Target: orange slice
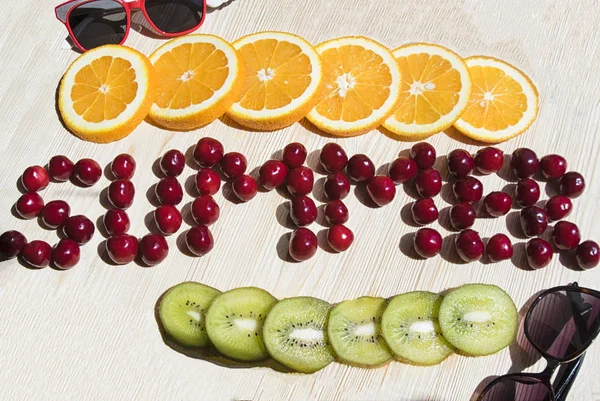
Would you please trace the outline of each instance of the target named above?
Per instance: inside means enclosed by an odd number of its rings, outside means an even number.
[[[319,44],[316,48],[320,55],[323,63],[325,91],[324,97],[307,116],[311,123],[323,131],[338,136],[352,136],[365,133],[375,128],[388,118],[395,109],[399,100],[401,79],[401,74],[397,63],[392,53],[384,46],[370,39],[363,37],[344,37]]]
[[[149,57],[157,73],[157,86],[155,98],[149,116],[153,122],[168,129],[179,130],[190,130],[198,128],[211,122],[223,115],[239,97],[243,80],[243,66],[236,50],[226,41],[216,36],[204,34],[200,35],[188,35],[171,40],[158,48]]]
[[[233,46],[239,51],[245,67],[246,76],[242,86],[242,95],[239,101],[233,104],[227,114],[234,120],[247,127],[259,130],[276,130],[290,125],[302,119],[316,103],[321,90],[322,70],[320,59],[313,46],[300,37],[288,33],[278,32],[263,32],[243,37],[234,42]]]
[[[438,45],[422,43],[417,43],[396,48],[393,53],[399,64],[402,75],[401,92],[399,106],[393,115],[383,124],[386,129],[395,134],[410,140],[420,139],[449,128],[460,116],[467,106],[471,90],[471,81],[468,69],[462,58],[450,50]]]
[[[118,140],[130,134],[145,118],[152,104],[155,81],[155,75],[151,63],[144,55],[133,49],[124,46],[106,45],[87,51],[73,62],[64,75],[59,88],[58,103],[60,114],[67,128],[82,139],[98,143],[106,143]]]
[[[528,76],[518,69],[508,63],[491,57],[479,56],[473,56],[465,59],[467,65],[469,69],[473,85],[472,93],[466,109],[460,118],[454,125],[464,135],[483,142],[495,143],[505,141],[522,133],[529,128],[538,115],[538,93],[537,89]]]

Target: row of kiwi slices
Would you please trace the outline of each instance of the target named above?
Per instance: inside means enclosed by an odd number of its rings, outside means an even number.
[[[332,305],[314,297],[297,297],[278,300],[265,290],[253,287],[238,288],[222,293],[217,289],[195,282],[184,282],[169,289],[160,300],[158,309],[159,319],[166,333],[181,346],[194,348],[212,345],[224,356],[241,361],[259,361],[271,357],[292,370],[305,373],[310,373],[320,370],[335,360],[356,366],[373,367],[382,365],[393,359],[416,365],[431,365],[438,364],[455,352],[471,356],[481,356],[495,353],[514,341],[517,329],[517,310],[510,296],[497,286],[482,284],[467,284],[444,295],[420,291],[397,295],[389,300],[373,297],[363,297]]]

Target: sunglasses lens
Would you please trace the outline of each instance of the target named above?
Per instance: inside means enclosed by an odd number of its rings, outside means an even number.
[[[145,0],[145,7],[148,17],[157,28],[166,33],[178,33],[186,31],[199,26],[203,18],[204,10],[204,0]]]
[[[548,386],[538,380],[524,376],[520,377],[507,377],[497,382],[485,392],[479,401],[553,401],[552,394]]]
[[[559,361],[567,361],[574,358],[584,351],[598,331],[600,324],[600,298],[586,293],[575,291],[557,291],[544,296],[529,312],[526,322],[530,341],[548,356]]]
[[[68,20],[69,25],[74,36],[82,47],[88,50],[106,44],[118,44],[122,42],[126,34],[127,22],[127,15],[125,10],[121,4],[112,0],[99,0],[79,5],[70,12]]]

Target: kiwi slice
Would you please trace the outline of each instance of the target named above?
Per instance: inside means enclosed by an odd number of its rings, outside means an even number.
[[[206,330],[211,341],[218,351],[231,358],[243,361],[257,361],[269,358],[264,345],[262,332],[264,320],[271,309],[277,302],[276,298],[266,291],[255,287],[244,287],[228,291],[216,297],[206,313]]]
[[[403,294],[396,296],[391,300],[382,317],[381,324],[383,336],[397,359],[419,365],[434,365],[440,363],[453,353],[455,349],[442,337],[438,319],[438,313],[442,299],[440,295],[429,292],[418,291]]]
[[[169,289],[163,296],[159,305],[159,318],[165,331],[180,345],[186,347],[204,347],[210,344],[206,331],[205,322],[205,313],[215,297],[221,293],[220,291],[211,287],[195,282],[184,282]]]
[[[310,297],[296,297],[282,300],[273,307],[267,316],[262,329],[267,352],[277,361],[291,369],[304,373],[313,373],[330,364],[334,359],[331,352],[327,334],[327,320],[331,305],[324,301]]]
[[[353,300],[343,301],[335,306],[330,313],[327,332],[333,350],[340,361],[352,365],[368,367],[379,366],[389,361],[392,356],[386,345],[381,333],[381,317],[387,305],[387,301],[382,298],[363,297]]]
[[[467,355],[481,356],[495,353],[512,343],[516,336],[518,324],[518,313],[515,305],[509,295],[497,286],[482,284],[467,284],[452,291],[444,297],[439,309],[439,321],[443,336],[455,347]]]

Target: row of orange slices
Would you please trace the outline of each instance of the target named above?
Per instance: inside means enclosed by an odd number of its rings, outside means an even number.
[[[82,138],[96,142],[109,142],[123,138],[146,118],[165,129],[191,130],[201,127],[226,114],[241,125],[255,130],[276,130],[290,125],[305,117],[320,130],[338,136],[350,136],[362,134],[381,126],[395,135],[416,140],[447,129],[453,125],[466,136],[485,142],[501,142],[524,132],[536,118],[538,110],[538,90],[524,73],[505,62],[491,57],[475,56],[464,59],[452,51],[439,45],[415,43],[402,46],[392,51],[367,37],[345,37],[326,41],[314,47],[301,37],[281,32],[264,32],[244,36],[231,44],[214,35],[189,35],[172,40],[162,45],[147,58],[135,50],[121,46],[103,46],[81,55],[65,73],[59,91],[59,107],[63,120],[70,130]]]

